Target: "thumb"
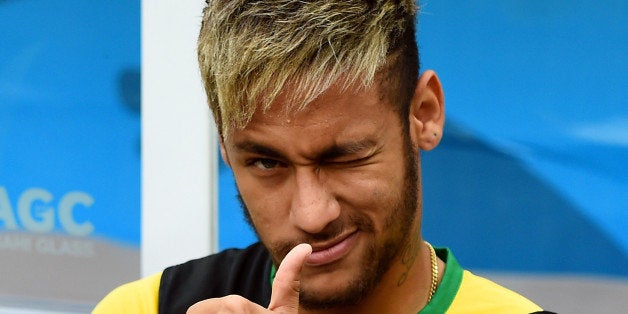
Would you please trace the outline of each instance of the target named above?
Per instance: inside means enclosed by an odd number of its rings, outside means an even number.
[[[279,267],[273,283],[270,303],[268,309],[272,311],[278,311],[290,313],[297,313],[299,306],[300,278],[302,267],[306,259],[312,253],[312,247],[308,244],[302,243],[293,248],[286,256]]]

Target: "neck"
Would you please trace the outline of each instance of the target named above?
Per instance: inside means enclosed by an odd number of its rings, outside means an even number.
[[[381,281],[369,295],[359,304],[349,307],[329,309],[317,311],[299,311],[303,313],[417,313],[427,304],[430,293],[432,278],[431,256],[428,246],[424,243],[420,233],[420,219],[416,219],[408,242],[403,246],[389,269],[384,275]],[[442,273],[444,263],[439,261],[439,273]]]

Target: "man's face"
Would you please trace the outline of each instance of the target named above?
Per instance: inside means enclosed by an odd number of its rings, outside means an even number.
[[[388,269],[399,251],[410,237],[410,229],[417,216],[418,175],[416,158],[398,115],[379,92],[376,86],[356,92],[341,92],[333,87],[314,101],[306,110],[293,114],[284,113],[280,99],[265,113],[257,112],[245,129],[233,131],[223,145],[225,156],[234,173],[243,204],[260,239],[269,250],[275,263],[279,264],[289,250],[300,243],[312,244],[313,252],[304,265],[301,275],[301,305],[306,308],[320,308],[354,304],[371,291]]]

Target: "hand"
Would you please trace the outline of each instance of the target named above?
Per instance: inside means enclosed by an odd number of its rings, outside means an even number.
[[[308,244],[299,244],[288,253],[280,265],[275,277],[272,287],[271,299],[268,310],[240,296],[232,295],[220,298],[209,299],[198,302],[188,309],[187,314],[225,313],[298,313],[299,305],[300,277],[302,267],[306,259],[311,253],[313,248]]]

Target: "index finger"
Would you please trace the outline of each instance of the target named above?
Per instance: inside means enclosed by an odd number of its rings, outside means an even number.
[[[279,267],[274,280],[272,288],[271,300],[268,309],[272,311],[292,312],[297,313],[299,306],[300,278],[301,271],[306,259],[312,252],[312,247],[308,244],[302,243],[293,248],[286,256]]]

